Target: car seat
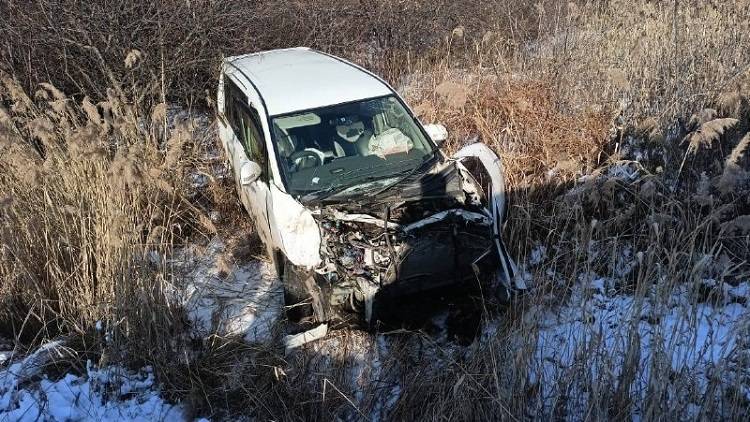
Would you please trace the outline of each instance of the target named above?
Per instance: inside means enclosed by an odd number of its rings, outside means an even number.
[[[338,156],[365,156],[371,154],[369,145],[372,138],[372,131],[366,129],[363,121],[355,121],[348,124],[336,125],[336,133],[338,137],[334,142],[334,147]]]

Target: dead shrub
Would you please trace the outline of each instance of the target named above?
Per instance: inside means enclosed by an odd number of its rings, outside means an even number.
[[[155,96],[154,101],[164,101],[164,96],[187,101],[207,97],[206,92],[212,92],[221,57],[275,48],[308,46],[335,53],[368,65],[386,76],[397,78],[402,74],[410,51],[426,52],[439,46],[443,36],[459,25],[465,28],[464,48],[469,48],[472,37],[482,38],[480,28],[496,21],[519,26],[493,5],[480,2],[457,3],[446,0],[377,0],[364,5],[356,0],[332,2],[326,0],[298,1],[273,0],[264,2],[195,0],[187,2],[173,1],[146,3],[131,0],[118,3],[116,8],[105,0],[94,0],[83,3],[73,0],[30,3],[4,2],[0,5],[0,37],[6,42],[0,52],[0,69],[14,74],[28,90],[42,82],[50,81],[66,92],[87,95],[98,100],[106,97],[105,86],[117,89],[116,82],[148,88],[140,92]],[[523,10],[529,8],[522,2],[518,2]]]
[[[579,174],[585,174],[598,165],[607,143],[608,116],[604,113],[583,112],[570,114],[558,108],[559,97],[551,86],[542,81],[510,81],[500,76],[484,73],[480,70],[462,77],[446,76],[451,68],[439,66],[413,76],[402,89],[422,120],[443,122],[449,128],[451,137],[446,145],[449,153],[463,146],[466,139],[476,137],[493,146],[503,160],[511,189],[531,186],[534,181],[545,181],[552,175],[561,183]]]
[[[115,343],[143,352],[164,348],[181,324],[178,310],[173,307],[165,291],[169,273],[164,269],[162,259],[178,241],[191,233],[211,231],[214,227],[200,224],[203,212],[187,199],[185,161],[188,157],[186,143],[195,141],[188,128],[182,128],[178,140],[166,139],[167,151],[155,146],[161,143],[148,129],[152,122],[132,120],[138,113],[120,101],[116,105],[114,100],[97,108],[110,110],[111,125],[101,125],[99,111],[86,100],[79,104],[69,100],[60,108],[51,103],[67,97],[51,85],[43,86],[51,97],[27,102],[22,90],[12,78],[3,75],[5,88],[0,91],[0,99],[10,102],[12,111],[0,125],[15,136],[0,147],[0,189],[7,198],[0,213],[0,248],[4,256],[0,264],[0,317],[2,334],[28,343],[63,333],[84,334],[99,321],[110,327]],[[160,172],[158,177],[149,176],[153,170]]]

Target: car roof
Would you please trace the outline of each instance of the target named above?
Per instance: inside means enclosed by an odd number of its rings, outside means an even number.
[[[307,48],[297,48],[274,50],[226,58],[226,73],[232,74],[241,73],[255,86],[265,103],[268,114],[271,116],[393,94],[391,88],[381,79],[359,67],[336,57]]]

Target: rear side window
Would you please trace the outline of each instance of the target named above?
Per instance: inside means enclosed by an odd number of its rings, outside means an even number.
[[[249,159],[259,164],[263,171],[264,179],[267,174],[267,157],[259,117],[255,110],[246,106],[237,104],[239,125],[238,136]]]
[[[224,114],[229,124],[235,132],[235,134],[239,134],[240,130],[240,120],[238,109],[239,105],[248,103],[248,98],[229,78],[225,77],[224,80]]]
[[[225,77],[224,108],[224,114],[229,124],[242,145],[247,157],[251,160],[259,164],[263,172],[262,176],[263,180],[268,180],[268,161],[260,118],[258,113],[253,107],[249,106],[249,101],[247,95],[228,78]]]

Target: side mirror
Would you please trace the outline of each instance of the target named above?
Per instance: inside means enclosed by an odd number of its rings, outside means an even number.
[[[240,181],[241,185],[248,185],[252,183],[257,180],[260,176],[262,172],[261,167],[257,163],[250,161],[246,161],[242,166],[240,172]]]
[[[439,146],[447,139],[448,135],[448,131],[443,125],[439,124],[428,124],[423,127],[431,139]]]

